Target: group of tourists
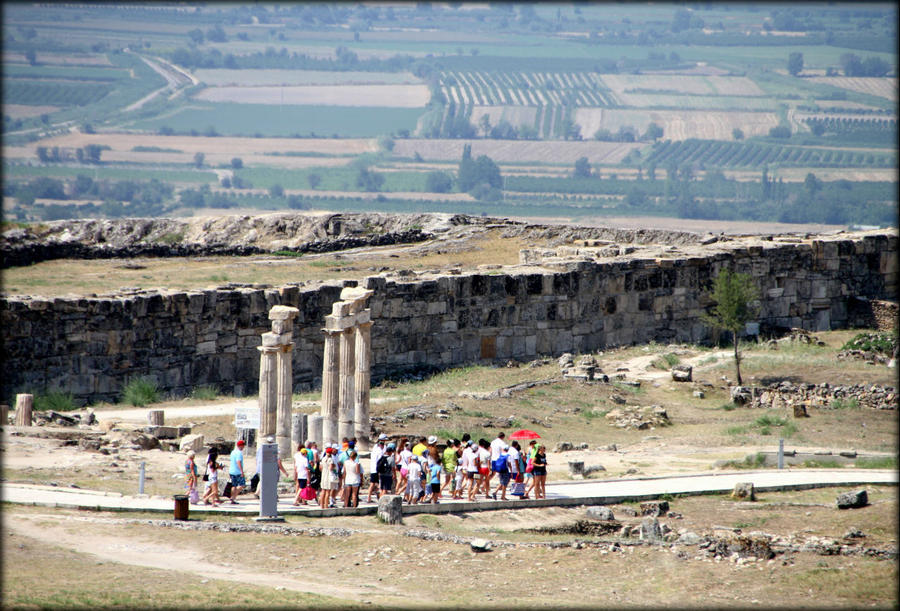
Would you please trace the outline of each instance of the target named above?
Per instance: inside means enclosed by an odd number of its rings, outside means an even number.
[[[459,439],[449,439],[444,450],[438,450],[438,437],[400,438],[398,443],[390,442],[387,435],[381,433],[370,453],[367,503],[385,494],[398,494],[409,504],[439,503],[445,493],[452,499],[475,501],[478,495],[495,500],[507,500],[507,494],[523,499],[546,497],[547,456],[545,446],[533,439],[523,449],[517,440],[507,443],[501,431],[493,441],[473,440],[467,432]],[[344,438],[340,444],[327,444],[320,450],[315,440],[299,444],[293,458],[294,506],[313,503],[323,507],[358,507],[361,487],[365,485],[362,465],[356,450],[357,440]],[[215,449],[209,451],[203,476],[206,486],[201,502],[218,507],[226,499],[234,505],[247,484],[244,468],[244,440],[237,440],[229,462],[229,480],[221,494],[218,487],[219,471],[224,468]],[[194,452],[190,451],[185,464],[185,487],[192,503],[200,502],[198,487],[199,475]],[[257,496],[262,447],[261,443],[257,451],[257,472],[251,480],[251,491]],[[280,472],[290,478],[279,456],[276,463]]]
[[[381,434],[371,452],[370,469],[370,481],[367,503],[383,494],[401,494],[408,504],[438,503],[446,492],[452,500],[466,498],[473,502],[480,493],[487,499],[507,500],[507,493],[522,499],[529,499],[532,492],[536,499],[544,498],[547,467],[546,448],[533,439],[524,450],[517,441],[506,444],[505,433],[501,432],[492,442],[482,439],[475,441],[466,433],[459,439],[449,439],[443,452],[438,449],[436,436],[420,437],[413,446],[413,439],[401,438],[397,444],[388,441],[387,435]],[[491,482],[496,475],[498,482],[492,490]]]

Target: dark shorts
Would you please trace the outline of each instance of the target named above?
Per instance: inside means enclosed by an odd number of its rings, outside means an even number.
[[[298,478],[298,487],[301,489],[307,487],[307,479],[302,479]]]
[[[246,481],[244,476],[239,474],[238,475],[230,474],[230,478],[232,487],[242,487],[246,486]]]
[[[393,486],[393,480],[392,476],[380,476],[379,481],[379,487],[383,490],[388,491],[392,490]]]
[[[507,486],[510,480],[510,474],[507,470],[507,472],[499,472],[500,482],[500,483],[503,487]]]
[[[430,484],[432,494],[433,493],[439,493],[440,491],[440,484],[432,483],[433,484]]]
[[[544,468],[539,468],[535,467],[532,473],[536,476],[546,476],[547,474],[546,469]]]
[[[371,473],[370,476],[370,483],[376,485],[378,485],[379,481],[379,477],[377,473]]]

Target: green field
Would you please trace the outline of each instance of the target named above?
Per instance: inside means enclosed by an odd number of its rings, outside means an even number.
[[[202,170],[189,170],[160,168],[156,169],[146,168],[135,169],[127,168],[100,166],[93,167],[77,166],[27,166],[3,163],[3,175],[9,178],[27,178],[38,177],[69,178],[73,179],[79,175],[85,175],[95,179],[108,180],[147,180],[156,179],[167,182],[190,183],[217,183],[217,178],[214,172]]]
[[[192,130],[204,131],[211,126],[222,135],[249,136],[260,135],[268,137],[310,136],[314,134],[319,137],[375,137],[405,129],[411,132],[415,130],[417,121],[424,111],[416,109],[374,107],[284,106],[251,104],[209,103],[204,102],[187,105],[166,116],[137,121],[132,127],[156,132],[163,126],[170,127],[179,133],[188,133]]]

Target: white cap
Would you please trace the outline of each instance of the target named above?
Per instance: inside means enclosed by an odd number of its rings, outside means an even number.
[[[504,451],[508,451],[510,446],[506,444],[503,444],[502,446],[502,450]]]
[[[435,436],[429,436],[428,439],[428,443],[431,444],[435,444],[437,441],[437,437]]]
[[[385,434],[383,433],[379,435],[378,440],[379,441],[383,441],[388,439],[388,436]]]

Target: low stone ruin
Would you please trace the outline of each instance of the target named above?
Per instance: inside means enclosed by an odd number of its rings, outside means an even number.
[[[835,409],[843,407],[854,407],[884,410],[896,410],[898,406],[898,394],[896,388],[869,384],[843,385],[801,383],[797,384],[786,381],[762,387],[735,386],[731,390],[731,398],[735,404],[750,408],[783,409],[791,410],[797,407],[823,409]]]
[[[666,411],[662,406],[656,405],[649,406],[628,406],[616,408],[608,412],[605,417],[609,425],[619,428],[630,428],[640,430],[652,429],[656,427],[669,426],[671,423]]]

